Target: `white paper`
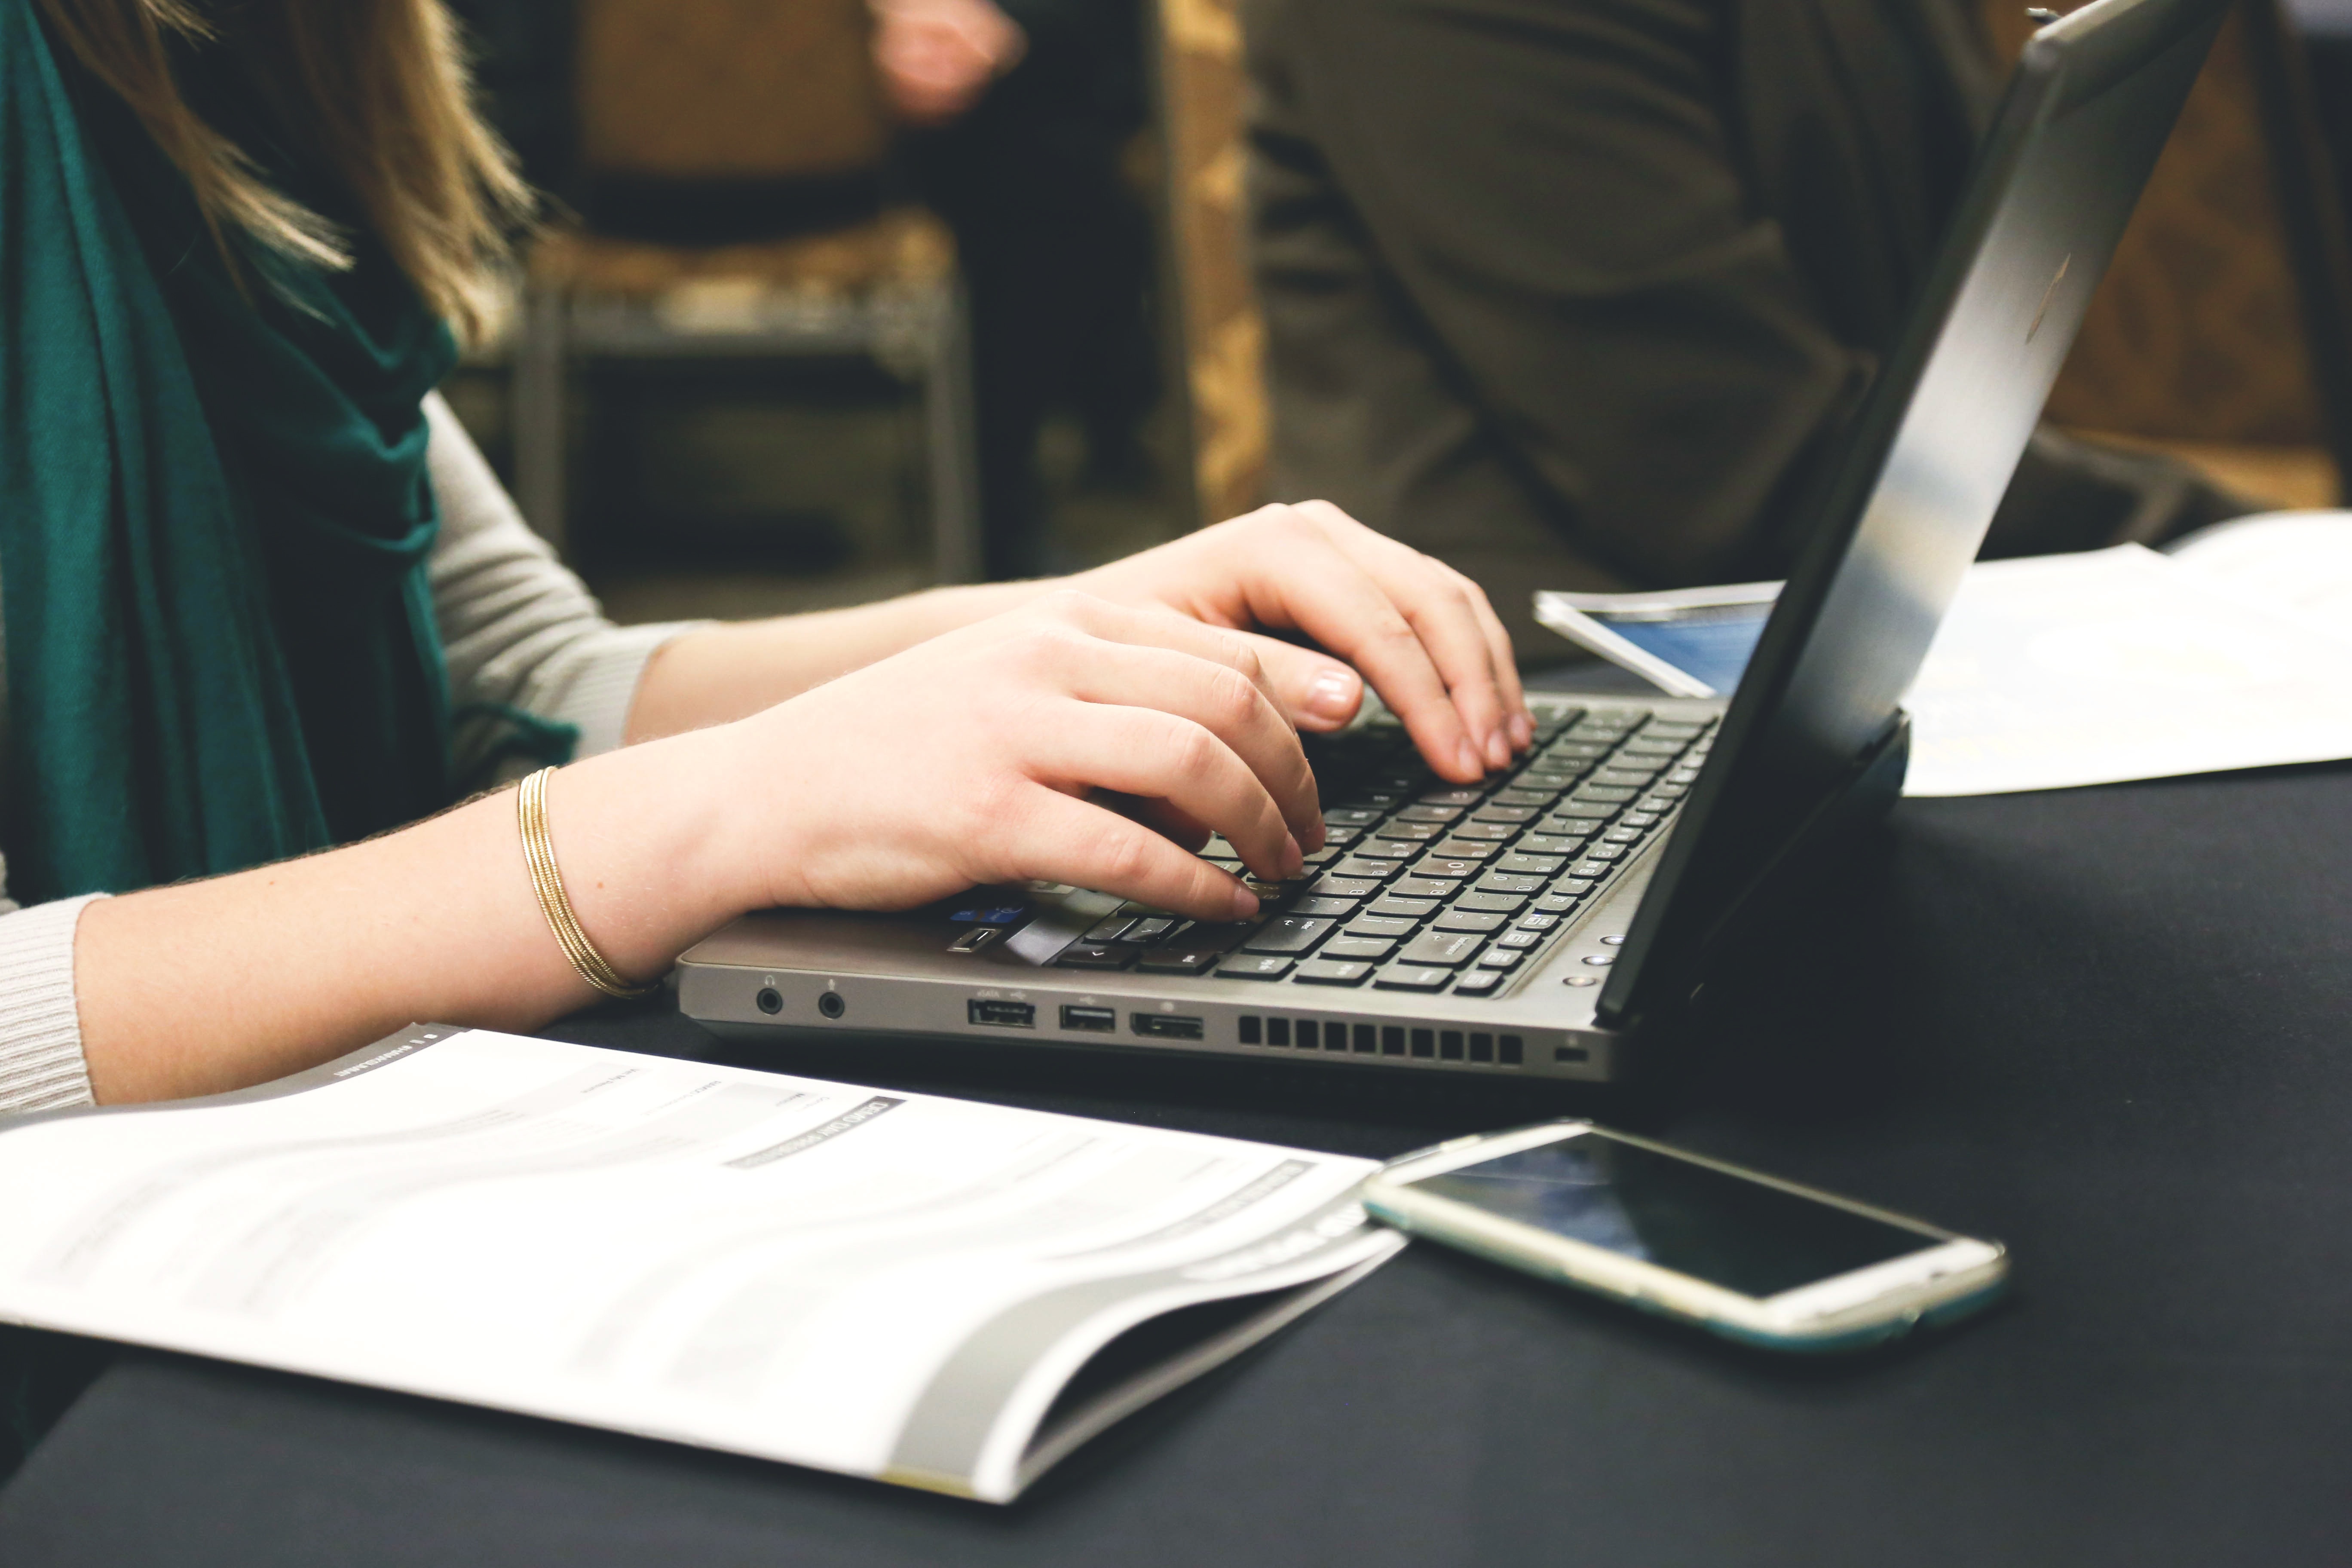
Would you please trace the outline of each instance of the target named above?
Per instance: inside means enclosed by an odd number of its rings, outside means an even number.
[[[2133,545],[2100,552],[1980,563],[1969,573],[1906,702],[1915,720],[1908,795],[1959,795],[2053,788],[2352,757],[2352,645],[2327,635],[2300,614],[2239,595],[2243,591],[2189,565]]]
[[[1018,1489],[1023,1450],[1067,1376],[1118,1332],[1176,1306],[1298,1285],[1378,1261],[1401,1244],[1353,1205],[1367,1161],[480,1032],[457,1032],[338,1082],[270,1099],[0,1125],[0,1318],[552,1416],[863,1475],[891,1475],[1001,1501]]]
[[[2311,629],[2334,640],[2352,642],[2352,510],[2277,512],[2234,521],[2200,532],[2168,552],[2171,561],[2190,567],[2244,604],[2284,610],[2301,618]]]

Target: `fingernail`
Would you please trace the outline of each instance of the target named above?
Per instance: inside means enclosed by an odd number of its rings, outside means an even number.
[[[1486,749],[1488,761],[1491,766],[1498,769],[1508,765],[1512,752],[1512,748],[1503,730],[1498,727],[1488,734]]]
[[[1283,872],[1286,877],[1295,877],[1304,868],[1304,853],[1297,838],[1294,836],[1286,835],[1282,860]]]
[[[1234,914],[1236,919],[1248,919],[1255,914],[1259,908],[1259,900],[1244,887],[1237,885],[1234,890],[1233,900]]]
[[[1360,680],[1352,671],[1332,666],[1318,675],[1307,694],[1305,706],[1318,716],[1342,722],[1354,715],[1361,701]]]
[[[1465,773],[1474,774],[1483,774],[1485,768],[1470,741],[1465,737],[1457,745],[1457,767]]]

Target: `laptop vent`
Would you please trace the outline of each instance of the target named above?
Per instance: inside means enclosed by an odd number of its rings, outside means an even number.
[[[1504,1066],[1519,1066],[1524,1064],[1524,1043],[1521,1036],[1359,1024],[1276,1015],[1241,1015],[1236,1021],[1236,1039],[1244,1046],[1459,1061]],[[1581,1059],[1581,1052],[1574,1058],[1562,1054],[1560,1060]]]

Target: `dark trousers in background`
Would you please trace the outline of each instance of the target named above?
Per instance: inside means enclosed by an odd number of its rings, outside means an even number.
[[[910,138],[911,159],[920,194],[953,227],[971,301],[986,570],[991,578],[1029,577],[1068,567],[1051,548],[1037,463],[1038,437],[1050,412],[1060,406],[1077,415],[1086,437],[1090,478],[1129,479],[1140,458],[1138,428],[1159,392],[1151,311],[1152,237],[1148,211],[1122,172],[1124,150],[1144,120],[1138,6],[1133,0],[1064,0],[1058,4],[1006,5],[1031,37],[1028,55],[961,121]]]

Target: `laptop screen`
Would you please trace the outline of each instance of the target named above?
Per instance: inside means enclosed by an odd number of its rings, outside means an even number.
[[[1842,456],[1811,501],[1813,531],[1738,688],[1717,747],[1663,856],[1598,1009],[1601,1022],[1617,1026],[1681,1002],[1697,970],[1781,863],[1895,735],[1900,703],[2005,491],[2084,314],[2225,12],[2228,0],[2099,0],[2045,28],[2025,49],[1906,331],[1847,435]]]

